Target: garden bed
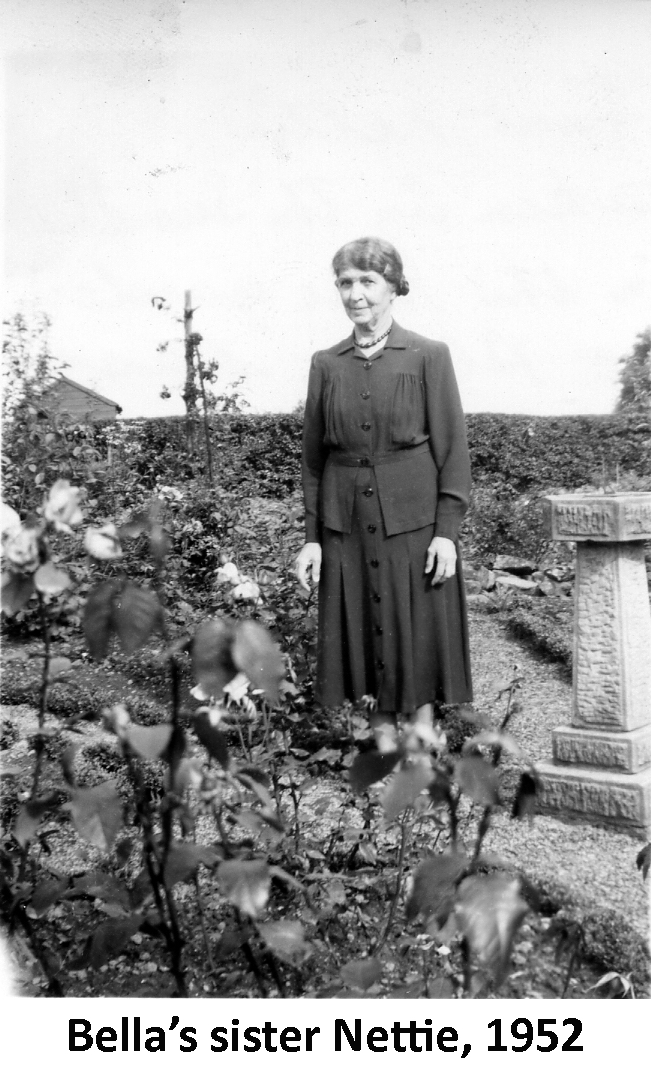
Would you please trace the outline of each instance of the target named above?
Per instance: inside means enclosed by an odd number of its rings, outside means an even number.
[[[264,922],[300,922],[305,933],[305,957],[299,968],[280,960],[261,977],[266,996],[349,996],[457,996],[459,978],[447,946],[426,932],[421,922],[405,924],[404,903],[409,877],[425,854],[441,846],[440,832],[427,822],[415,830],[407,851],[394,921],[380,950],[376,945],[387,924],[396,885],[400,833],[396,824],[386,824],[375,794],[373,830],[361,835],[365,806],[352,797],[344,777],[359,743],[354,744],[344,718],[315,713],[297,721],[292,742],[299,750],[311,785],[300,801],[300,840],[271,834],[269,848],[283,854],[284,869],[302,884],[302,891],[279,883],[271,896]],[[506,811],[495,816],[486,842],[488,850],[525,875],[531,908],[514,942],[510,975],[497,990],[486,989],[482,995],[516,998],[599,996],[594,986],[608,970],[631,976],[637,995],[645,995],[647,981],[646,904],[642,878],[634,863],[640,844],[615,831],[565,824],[543,816],[515,823]],[[62,961],[67,996],[166,996],[174,990],[168,962],[161,940],[135,932],[120,954],[96,966],[70,969],[103,912],[102,898],[81,895],[55,902],[40,919],[48,950]],[[524,709],[512,722],[510,732],[535,761],[548,757],[551,729],[569,718],[569,687],[562,671],[533,657],[505,635],[496,617],[472,612],[471,624],[477,708],[499,720],[496,691],[517,665],[523,679],[520,697]],[[179,884],[177,892],[184,919],[189,996],[258,996],[262,987],[242,958],[242,936],[232,910],[218,894],[211,873],[203,868],[199,878],[203,912],[199,911],[195,886]],[[122,672],[79,662],[80,678],[92,704],[124,700],[151,723],[165,717],[156,670],[152,671],[152,688],[147,687],[145,656],[133,669],[139,683]],[[93,870],[116,874],[99,849],[80,845],[68,822],[59,818],[47,824],[49,853],[43,865],[54,877],[78,877]],[[74,759],[81,783],[89,787],[116,773],[115,740],[96,721],[77,722],[75,740],[82,746]],[[33,706],[7,706],[5,760],[15,766],[30,759],[26,740],[36,727]],[[4,684],[4,702],[34,686],[21,658],[9,658]],[[42,972],[21,942],[22,991],[35,996],[46,990]],[[372,958],[380,968],[363,991],[341,977]],[[214,844],[214,828],[205,819],[197,828],[197,840]],[[447,727],[458,731],[457,750],[469,730],[450,712]],[[505,793],[510,796],[517,776],[507,761],[503,776]],[[464,815],[465,833],[470,841],[476,819],[469,804]],[[71,700],[72,717],[90,713],[90,705]],[[291,804],[285,812],[288,827],[292,827]],[[62,694],[56,717],[66,711]]]
[[[317,599],[298,590],[292,565],[304,535],[297,469],[299,420],[236,417],[212,425],[219,456],[219,487],[207,485],[202,457],[179,447],[182,424],[163,421],[113,428],[113,459],[108,463],[108,439],[82,428],[56,434],[55,448],[40,431],[16,437],[5,483],[20,514],[42,506],[43,487],[62,474],[87,490],[83,517],[76,489],[58,489],[62,502],[39,527],[40,547],[11,580],[4,677],[3,911],[20,925],[15,943],[24,990],[39,995],[249,996],[504,997],[647,995],[647,914],[638,843],[615,831],[581,827],[534,815],[535,763],[550,757],[551,729],[568,720],[572,605],[568,547],[545,543],[538,498],[561,482],[571,444],[576,477],[588,481],[590,450],[605,434],[635,485],[642,488],[644,427],[628,420],[522,420],[488,416],[468,419],[476,487],[463,538],[474,581],[494,568],[497,591],[470,593],[475,709],[447,709],[431,734],[405,731],[399,759],[377,760],[363,707],[317,712],[312,699]],[[525,596],[499,583],[498,553],[531,554],[540,594],[551,574],[557,596]],[[225,717],[213,699],[201,710],[191,687],[205,681],[216,699],[237,667],[263,684],[257,693],[241,691]],[[35,569],[47,597],[22,599]],[[502,906],[508,916],[506,937],[490,925]],[[496,936],[497,951],[483,951],[478,929]],[[80,524],[94,524],[89,561]],[[597,985],[607,970],[621,977]],[[509,708],[507,733],[499,729]]]

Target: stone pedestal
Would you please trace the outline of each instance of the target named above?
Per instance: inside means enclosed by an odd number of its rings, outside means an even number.
[[[651,538],[651,492],[607,495],[566,495],[545,498],[546,520],[550,539],[575,541],[577,545],[575,601],[572,717],[570,726],[557,728],[552,735],[553,762],[540,765],[541,781],[540,810],[623,828],[642,836],[651,836],[651,620],[643,541]]]

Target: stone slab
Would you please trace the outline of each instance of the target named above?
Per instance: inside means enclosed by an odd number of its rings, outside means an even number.
[[[542,763],[536,768],[540,776],[540,785],[537,808],[540,813],[578,819],[600,825],[612,826],[640,837],[651,836],[651,767],[635,775],[630,774],[548,763]]]
[[[640,493],[614,494],[563,494],[543,498],[544,519],[547,535],[552,540],[620,542],[651,539],[651,493]]]
[[[570,726],[561,726],[552,731],[552,745],[554,760],[562,764],[582,765],[618,771],[628,774],[635,774],[651,765],[651,725],[628,732],[583,729]]]

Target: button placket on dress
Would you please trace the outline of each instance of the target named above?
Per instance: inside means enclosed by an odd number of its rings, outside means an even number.
[[[379,512],[379,502],[373,486],[367,484],[362,491],[362,501],[360,501],[360,516],[362,520],[362,534],[365,545],[365,554],[368,586],[370,594],[372,654],[373,658],[373,668],[376,680],[375,695],[379,696],[381,681],[378,675],[384,668],[384,661],[381,588],[383,575],[379,540],[381,535],[381,520]],[[376,479],[372,466],[369,473],[374,483]]]
[[[364,456],[359,459],[360,468],[370,467],[369,477],[360,479],[361,496],[365,499],[360,501],[360,516],[362,520],[362,533],[365,544],[368,575],[368,586],[370,591],[372,622],[371,632],[373,661],[373,668],[376,680],[375,695],[379,698],[381,683],[381,673],[384,668],[383,631],[381,611],[382,597],[380,592],[382,580],[381,554],[379,541],[382,533],[382,522],[376,490],[376,484],[372,458]],[[372,453],[377,444],[374,440],[373,424],[369,415],[371,392],[370,387],[364,387],[359,393],[361,400],[362,420],[358,424],[363,433],[368,436],[364,444]],[[370,372],[375,361],[372,357],[364,361],[364,371]]]

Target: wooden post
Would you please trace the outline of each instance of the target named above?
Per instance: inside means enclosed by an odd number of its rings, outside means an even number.
[[[212,449],[210,437],[210,430],[208,408],[204,377],[203,365],[200,352],[197,346],[196,352],[197,358],[197,369],[200,385],[203,409],[203,421],[205,441],[208,476],[210,486],[214,488],[214,480],[212,458]]]
[[[195,377],[194,356],[194,347],[191,337],[193,330],[193,312],[191,296],[191,291],[185,290],[185,297],[184,320],[186,374],[184,391],[182,395],[186,406],[186,434],[188,446],[192,450],[195,440],[195,430],[197,415],[197,393]]]
[[[201,337],[193,331],[193,312],[191,291],[186,290],[184,316],[185,342],[186,379],[184,395],[187,415],[186,427],[189,450],[194,450],[196,427],[199,413],[197,404],[200,390],[203,406],[203,418],[208,478],[210,486],[214,487],[214,482],[207,402],[202,362],[198,347]],[[197,386],[197,378],[199,382],[199,390]]]

